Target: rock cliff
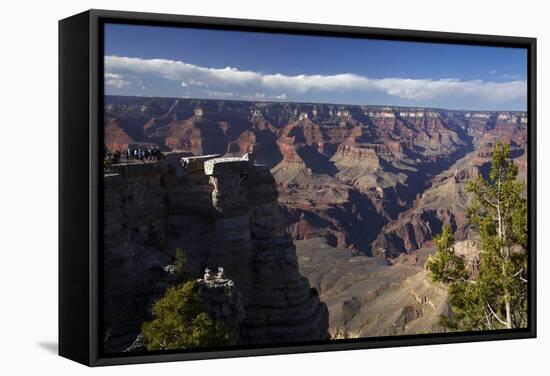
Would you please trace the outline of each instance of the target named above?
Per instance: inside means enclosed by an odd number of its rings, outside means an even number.
[[[328,333],[328,309],[320,300],[317,291],[311,288],[307,279],[300,274],[293,242],[277,203],[278,194],[274,178],[267,167],[256,163],[252,158],[219,157],[219,155],[183,158],[181,166],[172,166],[168,163],[114,165],[116,173],[105,176],[104,183],[104,315],[105,351],[120,351],[130,346],[139,332],[141,323],[150,317],[148,307],[161,296],[170,282],[166,267],[173,259],[176,248],[182,248],[187,256],[189,272],[198,279],[207,267],[212,270],[223,267],[225,275],[232,281],[245,312],[237,318],[232,315],[225,317],[238,337],[235,342],[241,344],[265,344],[327,339]],[[206,303],[211,307],[217,307],[211,302]]]
[[[437,109],[360,105],[352,105],[188,99],[122,97],[106,97],[105,118],[106,147],[112,149],[124,144],[129,137],[137,142],[154,142],[165,150],[180,151],[195,155],[216,154],[238,157],[253,151],[258,161],[269,167],[276,181],[281,206],[294,240],[305,240],[317,237],[323,238],[327,244],[342,249],[349,249],[358,254],[395,256],[413,251],[434,237],[443,222],[454,224],[465,235],[465,184],[477,173],[485,173],[496,141],[509,142],[522,177],[526,175],[527,123],[526,112],[494,111],[456,111]],[[430,206],[426,211],[418,206],[425,204]],[[456,166],[463,159],[468,163]],[[454,200],[445,200],[447,194]]]

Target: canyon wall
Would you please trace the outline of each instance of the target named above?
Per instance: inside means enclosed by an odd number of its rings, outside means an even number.
[[[519,111],[470,111],[382,106],[271,102],[224,101],[218,100],[123,97],[106,97],[105,140],[107,149],[115,149],[129,142],[153,142],[165,150],[184,152],[188,155],[218,154],[238,158],[252,151],[258,162],[265,164],[274,176],[282,210],[294,240],[321,238],[332,247],[351,250],[356,254],[395,257],[402,253],[410,253],[431,241],[443,224],[451,224],[463,240],[469,233],[465,211],[469,199],[465,187],[472,174],[486,174],[494,144],[499,141],[509,142],[522,179],[527,173],[527,113]]]
[[[106,351],[121,351],[128,347],[138,335],[142,321],[150,319],[149,308],[171,283],[167,267],[173,260],[177,248],[184,250],[187,256],[189,273],[196,278],[201,277],[207,267],[213,271],[222,266],[226,277],[232,280],[242,299],[244,314],[238,320],[238,344],[264,344],[327,339],[328,333],[328,312],[315,289],[310,288],[308,280],[299,273],[294,244],[287,230],[287,224],[279,209],[277,188],[274,179],[267,167],[244,158],[221,158],[217,155],[183,158],[183,165],[164,162],[112,166],[115,172],[104,176],[104,199],[103,308],[104,344]]]

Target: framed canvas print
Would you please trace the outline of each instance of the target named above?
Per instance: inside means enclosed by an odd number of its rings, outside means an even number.
[[[60,21],[60,200],[59,354],[87,365],[102,365],[524,338],[536,336],[535,215],[536,39],[494,36],[91,10]]]

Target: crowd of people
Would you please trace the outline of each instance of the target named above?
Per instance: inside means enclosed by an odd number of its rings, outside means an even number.
[[[112,164],[121,163],[130,161],[153,162],[162,160],[164,157],[163,153],[157,148],[152,147],[144,148],[139,147],[137,148],[128,147],[128,148],[122,151],[116,150],[114,151],[106,150],[105,155],[105,159],[109,161]]]

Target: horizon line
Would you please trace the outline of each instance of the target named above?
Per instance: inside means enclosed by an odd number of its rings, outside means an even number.
[[[104,97],[116,97],[139,98],[153,98],[180,100],[195,100],[218,101],[241,102],[253,103],[282,104],[323,105],[346,106],[352,106],[357,107],[362,106],[369,107],[383,107],[430,110],[466,112],[478,112],[482,113],[501,112],[519,112],[528,114],[528,110],[483,110],[461,109],[455,109],[439,107],[423,106],[390,105],[386,104],[355,104],[332,102],[312,102],[290,101],[268,100],[235,99],[217,98],[185,97],[161,96],[122,95],[116,94],[104,94]]]

